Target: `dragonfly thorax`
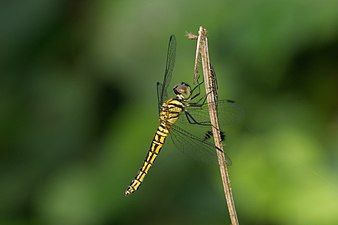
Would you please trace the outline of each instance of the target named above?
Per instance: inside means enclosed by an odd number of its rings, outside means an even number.
[[[185,100],[189,100],[189,99],[191,95],[191,90],[190,85],[184,82],[182,82],[174,86],[173,90],[176,95],[178,99]]]
[[[162,122],[167,126],[168,130],[170,126],[175,123],[180,115],[183,111],[185,106],[183,102],[179,99],[173,98],[168,100],[163,103],[160,109],[160,120],[162,124]]]

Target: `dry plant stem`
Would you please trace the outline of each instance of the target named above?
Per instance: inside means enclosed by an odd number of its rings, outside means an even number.
[[[189,32],[187,32],[186,35],[187,38],[191,40],[197,40],[196,54],[195,58],[194,69],[194,81],[197,81],[198,77],[198,65],[200,57],[201,51],[201,36],[199,35],[195,35]]]
[[[194,80],[197,81],[198,73],[198,65],[201,52],[201,35],[198,35],[197,41],[196,54],[195,58],[194,71]]]
[[[219,125],[216,108],[216,104],[209,104],[214,101],[214,90],[213,83],[211,73],[210,62],[208,50],[207,35],[207,30],[200,26],[196,53],[201,55],[203,72],[206,90],[207,95],[207,99],[209,107],[209,112],[212,125],[212,130],[215,143],[217,149],[221,149],[222,151],[217,150],[217,155],[222,179],[223,187],[228,207],[231,223],[233,225],[239,225],[231,188],[230,181],[227,164],[225,159],[224,152],[219,130],[220,130]],[[199,56],[196,55],[195,70],[196,70]]]

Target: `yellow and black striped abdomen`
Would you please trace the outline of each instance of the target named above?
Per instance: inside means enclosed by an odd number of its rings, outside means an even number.
[[[124,195],[128,195],[134,192],[139,188],[150,168],[153,164],[155,160],[160,152],[169,133],[170,128],[172,124],[176,122],[180,114],[184,110],[184,105],[179,100],[171,99],[165,102],[164,102],[161,108],[160,115],[160,124],[155,134],[151,144],[150,148],[144,161],[138,173],[126,190]]]
[[[129,186],[125,192],[125,195],[128,195],[132,193],[137,190],[143,181],[150,168],[153,164],[163,146],[164,143],[168,135],[169,131],[165,124],[161,123],[156,132],[152,141],[150,148],[146,157],[138,173]]]

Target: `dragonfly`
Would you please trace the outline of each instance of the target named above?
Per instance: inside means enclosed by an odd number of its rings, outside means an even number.
[[[201,86],[205,81],[198,81],[195,87],[191,88],[189,84],[182,82],[174,86],[173,91],[176,97],[168,98],[167,90],[171,81],[173,70],[175,64],[176,50],[176,39],[174,35],[171,35],[169,40],[166,63],[163,83],[157,82],[157,91],[159,115],[159,124],[153,138],[146,156],[137,174],[125,191],[126,196],[131,194],[138,190],[163,147],[168,136],[170,135],[174,143],[178,148],[189,149],[193,146],[195,150],[199,150],[199,152],[205,152],[212,157],[216,157],[216,151],[222,151],[221,149],[217,149],[211,140],[213,135],[211,131],[212,126],[210,121],[206,99],[207,95],[201,95]],[[222,113],[227,106],[235,102],[231,100],[218,100],[217,93],[213,103],[209,104],[216,104],[218,111]],[[204,129],[201,135],[196,135],[183,128],[180,124],[185,124],[191,127],[199,127]],[[216,83],[216,73],[211,65],[211,73]],[[231,164],[229,157],[225,154],[227,164]],[[224,132],[220,131],[222,142],[225,136]]]

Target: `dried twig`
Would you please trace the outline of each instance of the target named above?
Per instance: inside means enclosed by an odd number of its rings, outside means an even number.
[[[207,36],[207,31],[204,27],[199,27],[199,33],[197,39],[197,44],[195,61],[194,72],[194,79],[196,80],[198,71],[197,69],[200,56],[202,60],[202,65],[205,85],[206,89],[210,117],[212,126],[212,130],[215,143],[218,160],[219,165],[222,179],[223,187],[228,207],[230,218],[232,225],[239,225],[236,211],[231,188],[230,181],[227,164],[225,159],[223,147],[220,135],[220,129],[217,114],[216,104],[209,104],[214,102],[215,97],[217,88],[212,86],[216,83],[211,80],[216,78],[211,75],[210,61],[208,49]],[[191,34],[186,36],[191,39],[196,40],[196,35]]]

